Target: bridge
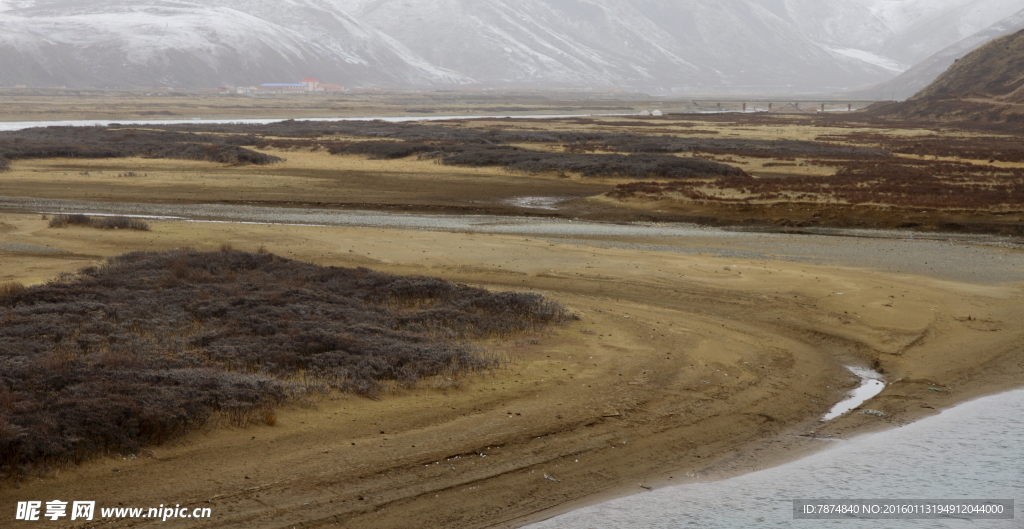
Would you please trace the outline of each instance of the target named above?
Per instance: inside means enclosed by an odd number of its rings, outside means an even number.
[[[691,109],[697,109],[707,111],[739,112],[759,111],[789,113],[812,113],[834,111],[849,111],[860,110],[878,102],[878,100],[853,100],[811,99],[799,100],[780,98],[723,99],[695,99],[689,101]]]

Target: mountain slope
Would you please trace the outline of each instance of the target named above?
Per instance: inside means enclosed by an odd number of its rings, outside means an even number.
[[[929,86],[905,102],[886,106],[877,110],[879,114],[903,118],[953,119],[959,120],[1024,122],[1024,29],[988,43],[959,60]]]
[[[470,0],[375,0],[361,3],[353,15],[397,39],[411,49],[422,50],[428,61],[469,74],[487,84],[527,85],[542,82],[565,86],[614,87],[682,92],[777,91],[823,91],[861,84],[867,79],[884,79],[894,74],[891,68],[825,47],[802,34],[789,19],[788,9],[770,9],[772,2],[749,0],[601,0],[495,0],[487,3]]]
[[[893,79],[863,90],[851,92],[851,96],[869,98],[882,96],[899,100],[906,99],[921,91],[941,75],[960,58],[987,43],[995,39],[1024,29],[1024,9],[1016,14],[993,25],[935,54]]]
[[[958,61],[934,82],[911,99],[916,100],[930,98],[970,97],[990,98],[1000,100],[1019,98],[1020,89],[1024,84],[1024,31],[1019,31],[1013,34],[995,40],[985,45]]]
[[[314,73],[328,80],[356,79],[367,84],[418,84],[471,82],[470,78],[429,64],[391,39],[349,17],[330,2],[314,0],[238,1],[207,1],[202,3],[159,0],[142,3],[124,0],[98,1],[51,0],[32,2],[7,2],[0,14],[0,83],[51,84],[114,86],[184,85],[193,86],[245,85],[263,82],[292,82]]]
[[[830,92],[889,80],[916,61],[1021,9],[1020,0],[488,0],[107,0],[0,0],[0,84],[57,85],[111,87],[252,85],[267,82],[292,82],[310,76],[350,86],[419,87],[621,88],[658,94]]]

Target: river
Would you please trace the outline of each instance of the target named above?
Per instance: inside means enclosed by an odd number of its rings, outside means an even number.
[[[194,118],[189,119],[111,120],[79,120],[0,122],[0,131],[13,131],[36,127],[67,126],[87,127],[92,126],[107,126],[113,124],[137,126],[142,125],[205,124],[222,124],[231,123],[260,125],[286,121],[288,118],[250,119],[229,118],[217,119]],[[299,118],[291,119],[295,121],[374,121],[399,122],[434,121],[481,119],[528,119],[551,118],[572,118],[602,116],[614,116],[623,114],[562,114],[560,115],[457,115],[435,116],[390,116]]]
[[[636,527],[652,528],[753,529],[793,527],[973,529],[1007,529],[1024,527],[1020,511],[1014,520],[977,520],[955,519],[931,520],[794,520],[793,499],[1016,499],[1018,512],[1024,495],[1024,389],[967,402],[929,418],[895,429],[832,443],[821,452],[781,466],[716,482],[673,486],[589,506],[527,527],[531,529],[588,529]]]

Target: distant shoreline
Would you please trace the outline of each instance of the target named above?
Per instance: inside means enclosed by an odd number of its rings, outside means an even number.
[[[462,115],[440,116],[377,116],[355,117],[313,117],[291,118],[249,118],[245,119],[223,118],[163,119],[155,120],[68,120],[46,121],[0,121],[0,131],[14,131],[37,127],[60,126],[98,126],[121,125],[131,126],[140,125],[212,124],[266,124],[284,121],[305,121],[322,122],[345,121],[381,121],[397,123],[404,122],[491,119],[533,119],[591,117],[626,116],[631,114],[583,114],[543,115]]]

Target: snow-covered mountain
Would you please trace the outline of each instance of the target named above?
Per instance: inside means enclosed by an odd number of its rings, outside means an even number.
[[[511,86],[574,86],[688,92],[817,90],[857,85],[865,78],[882,79],[891,75],[886,68],[832,51],[810,40],[783,17],[766,8],[764,1],[742,0],[603,0],[493,0],[485,3],[474,0],[380,0],[367,3],[355,16],[424,55],[431,63],[468,74],[484,83]]]
[[[468,76],[436,67],[382,33],[355,20],[336,2],[329,0],[206,0],[199,2],[168,0],[0,0],[0,84],[64,85],[109,87],[144,86],[232,86],[266,82],[295,82],[311,74],[358,84],[399,85],[457,84],[473,81]]]
[[[294,81],[309,76],[350,86],[439,87],[447,86],[626,89],[660,93],[823,92],[887,81],[925,58],[1024,9],[1024,0],[190,0],[0,0],[0,85],[141,86],[222,86]]]

